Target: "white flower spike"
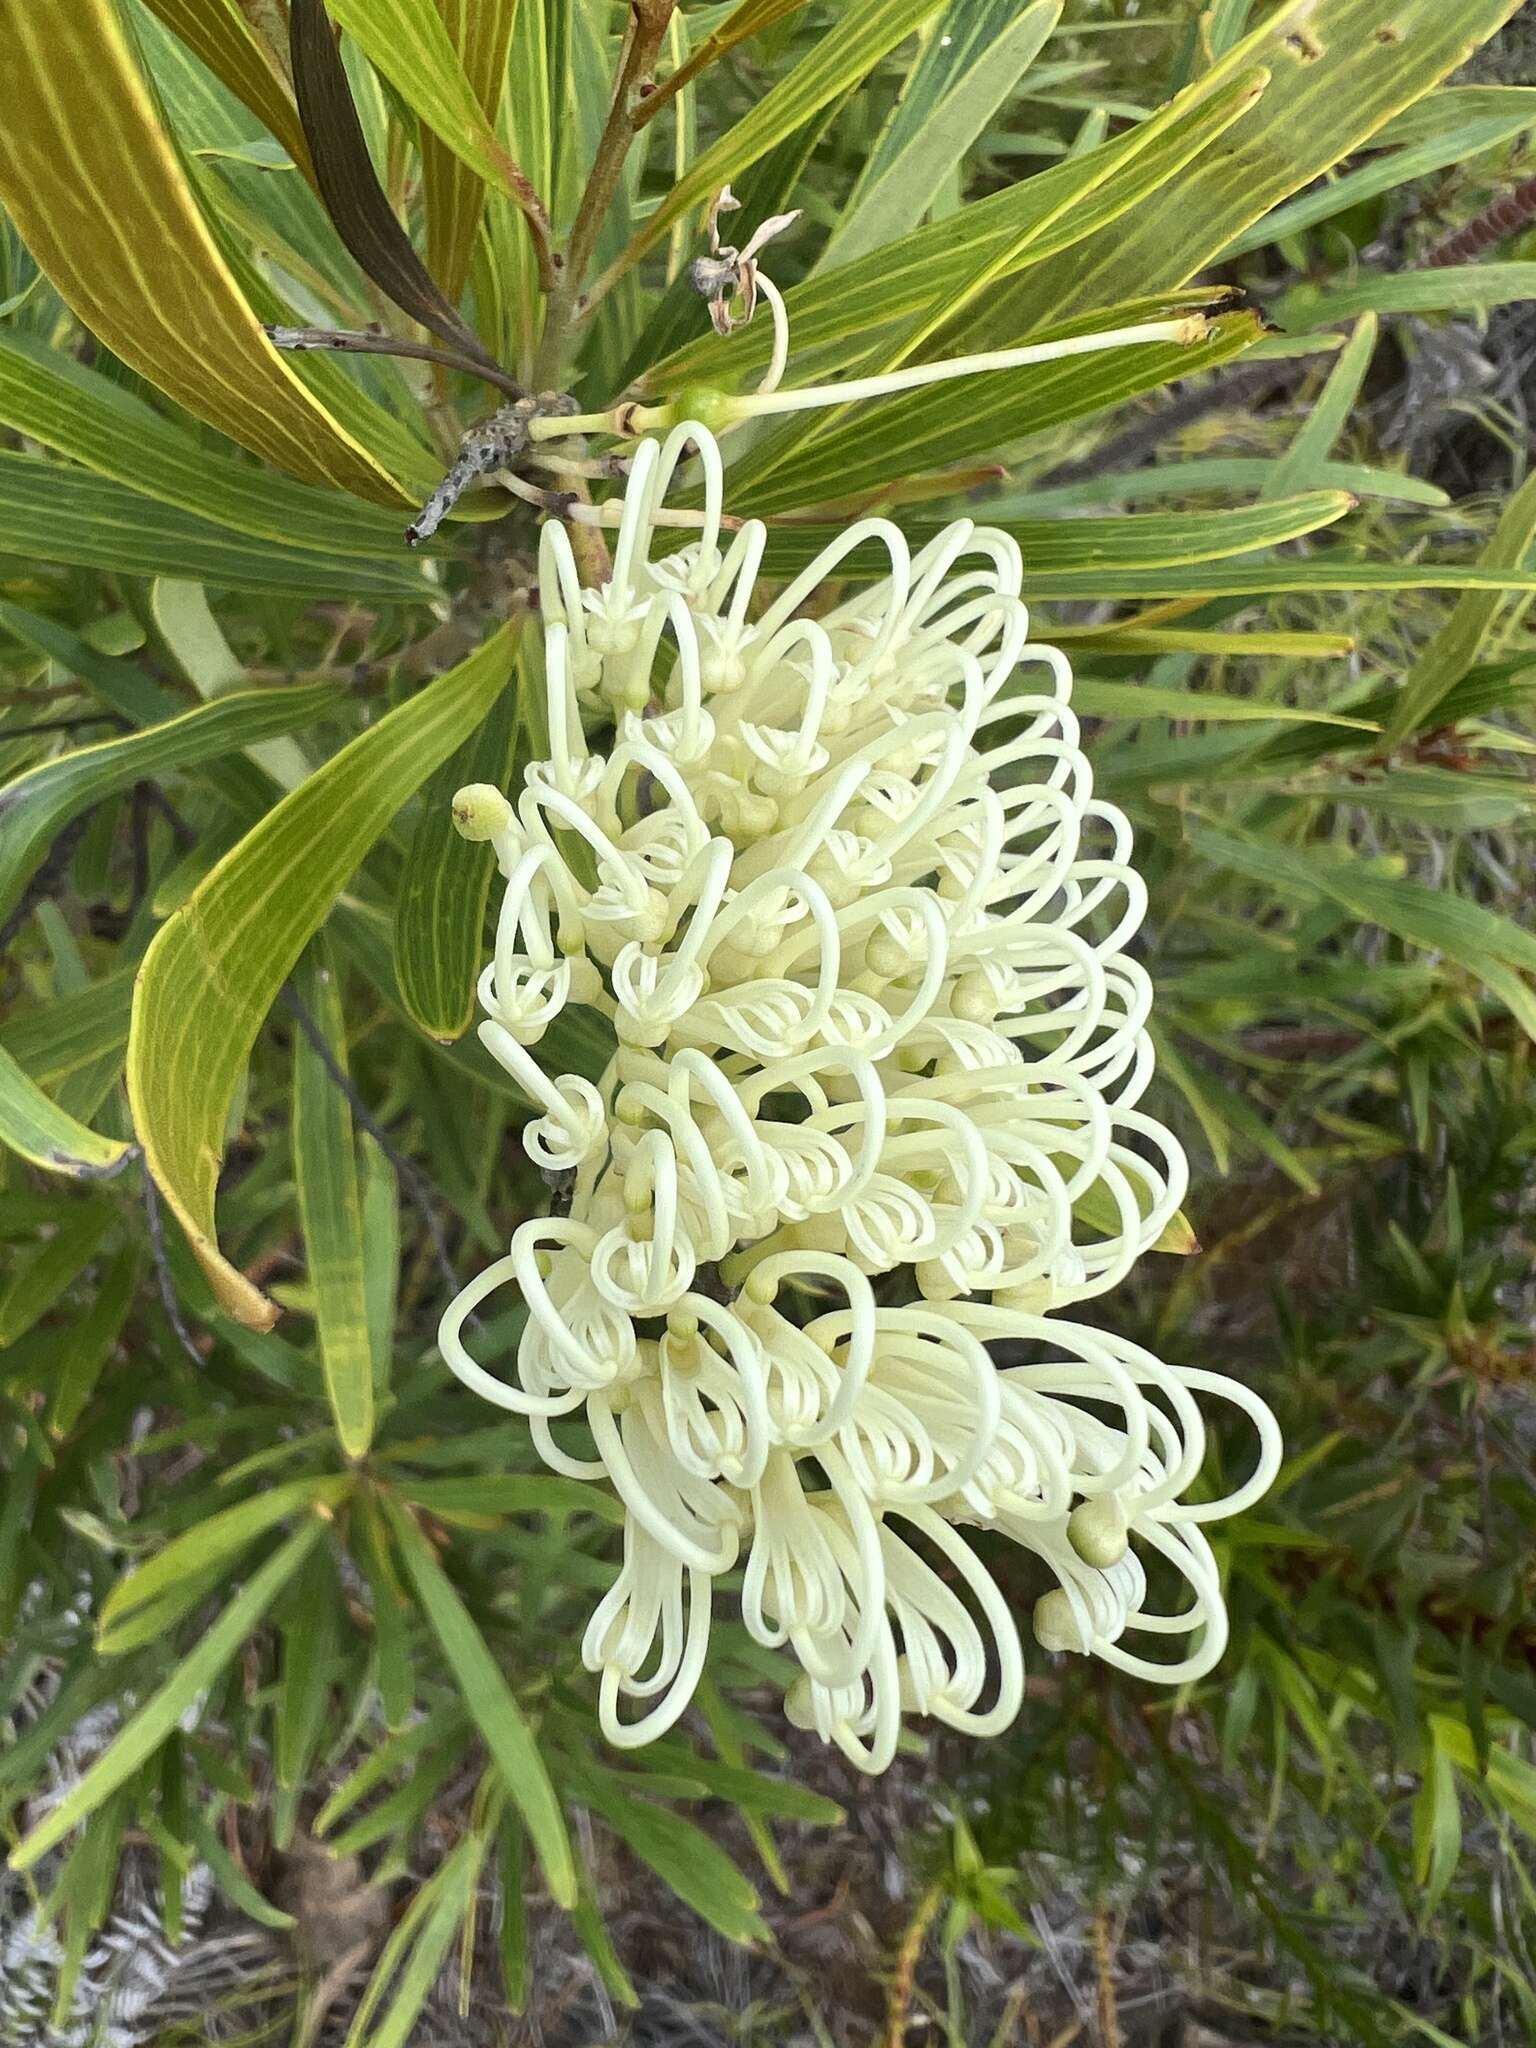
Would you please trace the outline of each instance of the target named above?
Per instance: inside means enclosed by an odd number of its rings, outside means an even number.
[[[1061,652],[1031,640],[1015,542],[962,518],[914,553],[889,521],[865,518],[766,602],[755,587],[766,530],[749,520],[724,542],[722,462],[710,432],[693,422],[637,445],[607,583],[583,590],[565,531],[546,524],[541,550],[550,758],[530,765],[514,806],[484,787],[455,800],[461,830],[493,842],[506,885],[494,955],[481,980],[482,1040],[538,1107],[525,1142],[539,1166],[575,1176],[568,1216],[529,1221],[443,1317],[443,1356],[474,1391],[527,1419],[540,1454],[558,1472],[610,1481],[627,1511],[623,1566],[583,1641],[608,1739],[633,1747],[674,1724],[699,1682],[718,1578],[737,1571],[746,1630],[800,1662],[786,1709],[867,1771],[890,1763],[904,1714],[984,1735],[1006,1727],[1023,1700],[1024,1661],[1010,1608],[962,1530],[984,1528],[1034,1554],[1054,1584],[1034,1609],[1035,1641],[1169,1683],[1209,1672],[1227,1636],[1220,1577],[1201,1525],[1245,1508],[1269,1487],[1281,1457],[1277,1425],[1258,1397],[1222,1375],[1178,1368],[1062,1312],[1113,1287],[1176,1218],[1187,1170],[1174,1136],[1136,1106],[1151,1077],[1148,974],[1126,951],[1146,906],[1124,817],[1094,796]],[[1257,1470],[1226,1498],[1190,1500],[1206,1445],[1199,1395],[1234,1403],[1257,1427]],[[618,1046],[602,1082],[548,1077],[529,1051],[568,1003],[606,1013]],[[473,1361],[461,1333],[470,1309],[506,1281],[520,1288],[529,1321],[506,1378]],[[687,457],[702,465],[705,503],[696,539],[653,559],[668,484]],[[827,604],[823,589],[861,546],[886,555],[883,578]],[[586,1420],[595,1460],[561,1440],[565,1418]],[[1169,1655],[1139,1655],[1132,1642],[1172,1636]]]

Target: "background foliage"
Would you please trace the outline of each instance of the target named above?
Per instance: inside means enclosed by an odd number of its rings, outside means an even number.
[[[1530,483],[1530,12],[1507,0],[759,0],[675,9],[652,0],[330,0],[350,88],[339,98],[323,16],[276,0],[0,0],[0,200],[0,1003],[0,1823],[16,1850],[0,1889],[0,2040],[588,2038],[1023,2041],[1512,2041],[1536,2033],[1531,1251],[1536,940],[1529,930],[1534,483]],[[377,328],[605,402],[755,381],[768,355],[764,322],[718,339],[686,280],[704,202],[729,179],[745,223],[802,208],[764,260],[789,297],[798,383],[1223,301],[1210,342],[1010,372],[793,421],[753,439],[730,472],[733,509],[770,515],[782,571],[855,508],[895,504],[916,527],[965,507],[1018,534],[1030,599],[1075,658],[1100,787],[1131,813],[1151,890],[1161,1101],[1192,1149],[1198,1257],[1156,1259],[1108,1312],[1173,1355],[1236,1364],[1281,1410],[1292,1457],[1269,1503],[1222,1539],[1236,1636],[1216,1678],[1172,1699],[1037,1652],[1022,1724],[989,1749],[913,1750],[881,1787],[848,1782],[762,1710],[763,1655],[727,1627],[688,1732],[624,1760],[596,1749],[578,1622],[614,1569],[613,1511],[598,1490],[536,1472],[518,1426],[487,1423],[431,1348],[446,1293],[548,1197],[516,1142],[525,1105],[465,1036],[491,865],[450,833],[446,797],[464,780],[507,781],[537,741],[521,721],[536,510],[483,491],[421,556],[401,530],[497,392],[459,369],[390,356],[277,355],[260,323]],[[595,1074],[606,1048],[566,1024],[551,1062]]]

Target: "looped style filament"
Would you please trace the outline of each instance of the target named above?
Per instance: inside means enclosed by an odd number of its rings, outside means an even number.
[[[575,1174],[569,1216],[530,1221],[442,1319],[442,1354],[475,1392],[526,1418],[539,1453],[559,1472],[609,1480],[627,1511],[623,1566],[583,1639],[608,1739],[632,1747],[673,1725],[700,1679],[719,1577],[740,1570],[739,1610],[750,1636],[799,1660],[787,1711],[870,1772],[890,1763],[904,1714],[991,1734],[1019,1711],[1025,1664],[1009,1607],[963,1530],[982,1528],[1033,1554],[1054,1586],[1034,1608],[1035,1640],[1170,1683],[1207,1673],[1226,1642],[1221,1581],[1202,1527],[1257,1500],[1279,1467],[1279,1431],[1259,1398],[1220,1374],[1179,1368],[1062,1313],[1114,1286],[1175,1218],[1187,1178],[1178,1141],[1138,1106],[1152,1075],[1148,974],[1127,952],[1146,907],[1125,818],[1094,796],[1061,651],[1031,640],[1015,543],[961,518],[914,553],[890,521],[862,519],[766,603],[756,589],[766,534],[757,520],[725,534],[720,453],[706,429],[690,423],[637,449],[607,582],[583,589],[565,531],[547,524],[541,544],[550,758],[530,765],[514,806],[492,790],[461,792],[456,812],[493,843],[506,886],[493,957],[480,982],[482,1040],[537,1107],[525,1141],[538,1165]],[[1234,1403],[1258,1432],[1257,1469],[1225,1498],[1190,1500],[1206,1451],[1200,1395]],[[573,1002],[609,1016],[618,1048],[600,1084],[546,1074],[530,1050]],[[462,1332],[469,1308],[506,1283],[520,1290],[529,1320],[505,1378],[471,1359]],[[704,472],[698,537],[651,559],[667,487],[685,456]],[[881,579],[826,603],[846,556],[870,544],[886,558]],[[583,1416],[594,1452],[560,1439]]]

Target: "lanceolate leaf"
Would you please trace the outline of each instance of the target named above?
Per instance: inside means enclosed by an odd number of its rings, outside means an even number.
[[[102,1605],[98,1628],[106,1639],[129,1617],[147,1606],[174,1600],[178,1589],[189,1579],[210,1570],[231,1569],[249,1546],[285,1521],[320,1508],[333,1512],[347,1497],[354,1484],[348,1475],[324,1475],[271,1486],[232,1506],[217,1511],[178,1536],[116,1583]]]
[[[178,1727],[182,1720],[239,1649],[283,1587],[302,1564],[323,1532],[321,1522],[313,1521],[294,1535],[262,1565],[173,1672],[122,1730],[110,1746],[10,1854],[10,1866],[20,1872],[30,1868],[125,1783]]]
[[[601,1814],[637,1855],[652,1867],[670,1888],[729,1941],[752,1941],[766,1938],[767,1930],[758,1911],[758,1894],[725,1852],[690,1822],[630,1793],[618,1775],[594,1769],[581,1775],[582,1798]]]
[[[0,451],[0,552],[132,575],[181,577],[223,588],[341,599],[366,595],[386,601],[423,602],[434,593],[413,562],[322,556],[304,549],[251,538],[109,480],[45,458]]]
[[[79,1178],[101,1178],[118,1172],[132,1156],[133,1147],[90,1130],[51,1101],[9,1052],[0,1046],[0,1143],[38,1168]]]
[[[1265,597],[1290,591],[1335,591],[1449,589],[1487,591],[1536,590],[1536,571],[1506,571],[1433,561],[1360,561],[1341,552],[1257,562],[1182,563],[1160,568],[1035,568],[1025,561],[1022,595],[1030,601],[1100,601],[1114,599]],[[774,528],[764,555],[763,572],[776,578],[795,575],[816,553],[808,538],[819,529],[811,526]],[[858,551],[839,564],[840,575],[870,580],[884,572],[873,549]]]
[[[1333,524],[1353,510],[1354,499],[1339,491],[1313,491],[1275,502],[1206,513],[1141,514],[1039,521],[995,514],[984,500],[967,509],[979,524],[1001,527],[1019,543],[1027,576],[1082,569],[1131,570],[1213,561],[1280,544]],[[785,574],[790,564],[805,564],[837,537],[838,527],[825,523],[798,524],[773,529],[768,548],[775,574]],[[914,552],[951,522],[929,519],[903,524]],[[858,550],[839,565],[839,573],[859,577],[867,563]],[[888,557],[872,548],[866,560],[876,574],[886,573]]]
[[[421,144],[429,268],[450,300],[457,300],[464,288],[486,197],[486,179],[428,128],[423,130]],[[509,47],[519,0],[435,0],[437,10],[477,103],[488,124],[494,129],[506,74]]]
[[[253,27],[237,0],[146,0],[155,13],[266,126],[306,174],[310,171],[308,152],[293,98],[275,53]]]
[[[374,168],[324,0],[293,0],[290,15],[291,49],[298,104],[314,160],[319,189],[341,239],[367,276],[403,309],[446,342],[478,359],[488,360],[486,350],[428,272],[390,206]]]
[[[10,1019],[0,1029],[0,1045],[40,1087],[51,1087],[126,1045],[134,969],[127,966],[74,994],[56,998],[24,1016]]]
[[[297,1195],[326,1389],[342,1451],[352,1460],[366,1455],[373,1433],[373,1361],[364,1273],[362,1213],[351,1111],[321,1054],[303,1030],[295,1030],[292,1138]],[[337,1068],[345,1075],[347,1067],[344,1019],[337,977],[321,941],[295,977],[299,993]]]
[[[537,1849],[550,1890],[557,1902],[568,1907],[575,1901],[575,1868],[561,1806],[538,1746],[518,1704],[479,1631],[410,1514],[386,1499],[388,1513],[402,1556],[425,1614],[471,1713]]]
[[[372,455],[342,429],[274,353],[214,242],[128,46],[114,0],[82,0],[40,9],[30,0],[0,0],[0,98],[7,136],[0,157],[0,199],[52,283],[78,316],[125,361],[197,415],[294,476],[393,504],[402,496]]]
[[[1276,316],[1285,327],[1295,332],[1373,312],[1384,314],[1425,314],[1441,312],[1485,312],[1495,307],[1536,298],[1536,262],[1514,261],[1502,263],[1473,263],[1459,267],[1433,268],[1414,273],[1366,276],[1332,290],[1299,285],[1281,302]]]
[[[215,1237],[214,1197],[225,1125],[241,1072],[274,997],[350,874],[413,791],[491,709],[510,672],[516,633],[505,627],[474,655],[363,733],[283,801],[219,863],[155,937],[140,971],[129,1043],[128,1084],[134,1119],[150,1170],[182,1224],[223,1308],[254,1328],[270,1328],[277,1309],[220,1254]]]
[[[123,485],[243,534],[332,556],[353,554],[386,557],[399,564],[402,525],[398,516],[339,492],[323,491],[258,471],[233,456],[201,446],[194,437],[110,380],[28,335],[11,330],[0,336],[0,422]]]
[[[394,960],[401,996],[414,1021],[431,1036],[445,1043],[461,1037],[474,1013],[475,980],[482,963],[485,910],[496,866],[494,851],[488,842],[467,843],[454,828],[450,809],[454,792],[465,784],[483,782],[505,790],[510,787],[517,716],[517,699],[508,691],[480,727],[427,783],[395,907]]]
[[[61,827],[80,811],[133,783],[227,753],[311,722],[336,704],[336,691],[330,684],[233,693],[191,710],[169,723],[72,751],[45,762],[0,789],[0,918],[14,903],[31,870]]]

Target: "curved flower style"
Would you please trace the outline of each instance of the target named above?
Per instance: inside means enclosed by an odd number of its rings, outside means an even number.
[[[1227,1627],[1217,1568],[1201,1527],[1258,1499],[1279,1463],[1278,1430],[1263,1403],[1229,1378],[1167,1366],[1136,1346],[1058,1313],[1111,1288],[1175,1218],[1187,1171],[1174,1137],[1137,1107],[1152,1072],[1149,977],[1126,950],[1146,907],[1124,817],[1094,797],[1061,652],[1031,640],[1014,541],[962,518],[914,553],[887,520],[862,519],[766,602],[755,588],[766,532],[753,520],[722,540],[722,464],[710,433],[692,423],[637,448],[607,583],[583,590],[563,528],[542,533],[549,758],[530,765],[516,807],[484,787],[460,793],[460,828],[493,841],[506,884],[493,958],[481,979],[482,1040],[541,1111],[525,1134],[534,1161],[575,1181],[568,1215],[529,1221],[443,1317],[441,1350],[469,1387],[527,1420],[541,1455],[557,1472],[611,1480],[627,1512],[623,1567],[584,1637],[609,1739],[638,1746],[677,1721],[703,1669],[716,1579],[738,1570],[745,1628],[800,1661],[787,1710],[868,1771],[886,1767],[905,1712],[983,1735],[1004,1728],[1023,1698],[1023,1657],[1007,1605],[961,1529],[987,1527],[1037,1555],[1059,1583],[1034,1609],[1036,1640],[1166,1682],[1199,1677],[1220,1657]],[[1258,1426],[1259,1469],[1225,1499],[1187,1501],[1205,1453],[1199,1394],[1234,1402]],[[572,1002],[611,1016],[618,1049],[601,1083],[547,1076],[528,1050]],[[472,1307],[510,1280],[530,1311],[510,1380],[471,1359],[461,1332]],[[694,454],[703,465],[705,506],[697,539],[654,560],[650,551],[676,464]],[[822,591],[860,547],[886,556],[883,578],[828,606]],[[559,1420],[583,1413],[597,1457],[578,1457],[558,1441]],[[1150,1604],[1144,1558],[1183,1592],[1170,1613]],[[1138,1635],[1179,1639],[1169,1662],[1124,1647]],[[997,1366],[986,1346],[1003,1338],[1023,1362]]]

